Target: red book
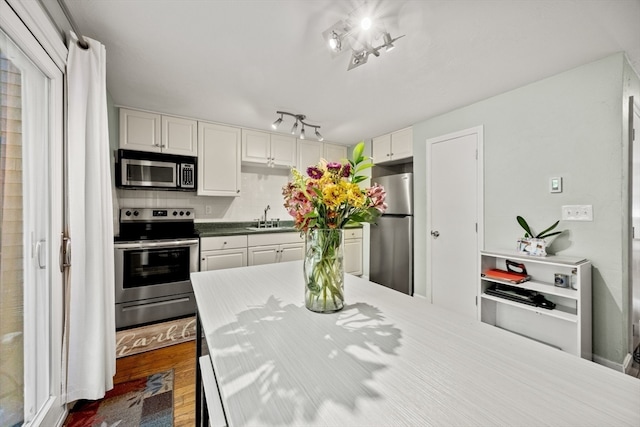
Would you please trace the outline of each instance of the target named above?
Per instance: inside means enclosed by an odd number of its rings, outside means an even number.
[[[530,280],[530,276],[525,273],[519,273],[513,272],[497,269],[488,269],[484,274],[485,278],[500,280],[505,281],[516,284],[524,282]]]

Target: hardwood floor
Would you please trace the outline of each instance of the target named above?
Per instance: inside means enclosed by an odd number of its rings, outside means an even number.
[[[125,382],[130,380],[148,376],[150,374],[174,368],[174,427],[191,427],[195,425],[195,340],[184,343],[178,344],[159,349],[117,359],[116,364],[116,374],[114,378],[114,384]]]

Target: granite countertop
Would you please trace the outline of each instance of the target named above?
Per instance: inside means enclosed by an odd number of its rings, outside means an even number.
[[[256,224],[255,220],[250,222],[215,222],[207,223],[203,222],[195,223],[196,230],[200,237],[210,237],[223,236],[242,235],[270,233],[299,232],[293,225],[293,221],[280,221],[278,227],[256,229]],[[362,228],[362,225],[356,225],[354,226],[348,226],[345,228]]]

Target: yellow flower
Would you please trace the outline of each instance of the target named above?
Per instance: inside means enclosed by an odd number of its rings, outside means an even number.
[[[331,209],[336,209],[343,203],[347,200],[347,194],[344,187],[343,183],[337,184],[333,184],[331,183],[324,186],[322,190],[323,200],[327,206]]]
[[[361,208],[365,206],[366,201],[366,197],[358,185],[353,183],[348,183],[347,196],[347,200],[348,204],[356,208]]]

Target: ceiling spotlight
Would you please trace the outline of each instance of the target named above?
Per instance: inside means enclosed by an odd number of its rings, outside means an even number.
[[[368,52],[364,51],[353,51],[352,54],[350,62],[348,68],[348,70],[350,70],[366,63],[368,59]]]
[[[390,34],[387,32],[386,32],[383,34],[384,46],[386,46],[386,51],[388,52],[394,49],[395,46],[392,43],[393,41]]]
[[[281,117],[274,121],[272,125],[271,125],[274,130],[278,128],[278,127],[282,121],[282,114]]]
[[[351,56],[347,69],[351,70],[367,62],[368,56],[379,57],[384,48],[387,53],[395,48],[394,42],[401,37],[393,38],[385,28],[385,23],[379,18],[380,14],[373,9],[367,10],[362,6],[353,11],[345,18],[337,22],[322,32],[323,41],[330,47],[330,52],[332,59],[344,52],[349,52]]]
[[[341,51],[341,42],[340,38],[336,32],[332,30],[329,40],[329,45],[331,49],[335,52],[337,52]]]
[[[302,114],[295,114],[283,111],[278,111],[275,113],[280,115],[280,118],[275,121],[271,127],[275,129],[281,123],[284,115],[290,116],[294,118],[295,120],[290,132],[293,136],[296,132],[298,127],[298,123],[302,124],[301,128],[299,138],[304,140],[306,137],[305,127],[309,127],[315,129],[315,134],[319,141],[323,141],[324,139],[318,130],[320,126],[307,123],[303,120],[306,120],[306,116]]]

